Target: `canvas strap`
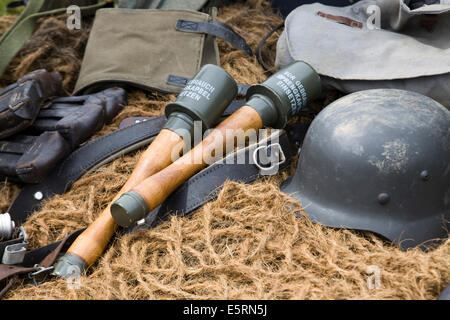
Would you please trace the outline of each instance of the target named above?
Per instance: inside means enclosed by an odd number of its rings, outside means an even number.
[[[251,49],[245,40],[229,26],[223,23],[217,21],[213,21],[201,22],[179,19],[176,24],[176,30],[184,32],[197,33],[201,33],[211,35],[222,39],[228,42],[236,48],[243,51],[251,57],[253,54]]]

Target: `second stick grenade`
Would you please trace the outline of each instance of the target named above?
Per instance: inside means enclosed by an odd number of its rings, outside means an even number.
[[[212,65],[205,65],[189,83],[179,95],[176,101],[168,104],[165,111],[168,120],[165,126],[143,154],[127,182],[113,200],[117,200],[119,196],[130,190],[148,177],[167,167],[185,146],[191,143],[194,131],[194,121],[201,121],[203,131],[213,127],[226,108],[237,95],[237,85],[233,78],[222,68]],[[85,267],[94,263],[102,253],[116,230],[117,226],[110,214],[110,205],[101,214],[74,242],[63,257],[56,264],[54,274],[58,276],[66,277],[75,272],[81,272]]]
[[[111,205],[111,215],[119,225],[126,227],[144,218],[146,214],[162,203],[180,185],[196,173],[203,169],[215,154],[215,150],[222,150],[229,144],[234,142],[239,135],[248,130],[258,130],[264,127],[283,128],[288,120],[310,101],[318,97],[321,92],[321,85],[320,78],[311,66],[300,61],[293,63],[271,76],[263,84],[252,86],[247,92],[247,104],[221,123],[197,146],[166,168],[146,179],[129,191],[124,194]]]

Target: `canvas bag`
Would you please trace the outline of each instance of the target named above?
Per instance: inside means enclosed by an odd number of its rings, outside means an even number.
[[[28,0],[26,1],[22,1],[26,6],[20,15],[5,33],[0,36],[0,75],[2,75],[9,63],[20,50],[27,40],[31,37],[38,19],[43,17],[65,13],[70,5],[76,5],[80,7],[81,12],[86,15],[92,14],[98,9],[109,4],[103,1],[91,0]]]
[[[385,88],[393,88],[413,91],[429,96],[450,109],[450,1],[442,0],[437,4],[424,6],[412,11],[407,5],[410,1],[396,0],[363,0],[353,5],[341,8],[323,5],[318,3],[300,6],[289,14],[285,22],[285,29],[277,42],[276,68],[281,69],[293,60],[304,60],[313,66],[321,76],[325,88],[337,89],[346,93],[350,93],[366,89]],[[380,7],[381,29],[369,29],[374,20],[369,20],[372,14],[367,13],[367,9],[374,4]]]
[[[211,15],[193,10],[151,9],[102,9],[98,11],[90,34],[78,80],[75,89],[75,93],[98,91],[107,87],[118,86],[130,86],[148,90],[156,90],[164,92],[180,92],[183,87],[183,81],[194,76],[204,64],[220,64],[219,53],[215,37],[201,31],[208,28],[235,46],[245,50],[251,50],[245,40],[236,33],[229,27],[214,20],[215,9]]]

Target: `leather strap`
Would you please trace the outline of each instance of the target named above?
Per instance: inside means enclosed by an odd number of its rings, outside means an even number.
[[[336,22],[339,23],[346,25],[350,27],[361,28],[363,27],[363,24],[361,22],[351,19],[347,17],[341,16],[336,16],[331,14],[327,14],[320,11],[319,12],[318,10],[317,15]]]
[[[75,151],[69,156],[48,176],[39,184],[29,185],[25,186],[14,200],[8,211],[17,226],[21,225],[28,217],[32,212],[40,208],[42,201],[48,199],[56,194],[62,194],[71,188],[73,183],[86,173],[99,167],[119,157],[124,154],[131,152],[143,146],[148,145],[163,127],[167,119],[164,116],[148,118],[147,119],[122,128],[84,145]],[[233,102],[225,111],[225,116],[232,113],[245,103],[243,100]]]
[[[208,167],[192,177],[173,193],[162,205],[151,212],[146,218],[144,223],[127,229],[121,229],[120,232],[130,233],[140,229],[146,229],[152,227],[172,214],[181,215],[186,215],[194,211],[207,202],[212,200],[216,197],[224,182],[228,180],[248,183],[254,181],[262,176],[261,165],[249,161],[260,148],[269,148],[274,145],[279,144],[284,160],[279,166],[279,170],[287,167],[295,154],[306,133],[308,126],[304,124],[297,124],[284,130],[283,130],[258,143],[233,153]],[[14,266],[0,265],[0,282],[4,282],[4,287],[0,294],[5,294],[12,286],[10,279],[15,276],[32,272],[36,270],[35,265],[46,268],[52,265],[60,253],[65,251],[84,229],[75,232],[63,240],[34,250],[26,254],[23,264]],[[289,138],[287,133],[295,131],[295,141]],[[245,159],[244,164],[236,164],[237,159]],[[134,125],[124,127],[129,128]]]
[[[275,170],[269,174],[272,175],[288,166],[296,153],[296,143],[289,138],[287,132],[283,130],[276,134],[271,136],[265,140],[242,149],[229,155],[223,159],[209,166],[189,179],[166,199],[163,204],[151,212],[145,219],[145,223],[130,228],[125,232],[133,232],[138,229],[146,229],[152,227],[169,216],[174,215],[184,216],[196,210],[208,202],[216,198],[226,180],[245,183],[250,183],[266,175],[261,168],[261,164],[253,162],[254,157],[254,153],[264,148],[263,153],[275,146],[279,145],[284,159]],[[307,125],[302,128],[301,140],[306,133]]]
[[[25,43],[31,36],[34,30],[36,21],[41,17],[65,13],[67,9],[67,1],[62,1],[29,0],[26,7],[19,17],[0,39],[0,76],[4,71],[9,63],[20,50]],[[100,3],[79,7],[84,14],[92,14],[98,9],[105,6],[105,2],[101,1]],[[85,4],[93,1],[79,0],[74,0],[69,3],[72,4]]]
[[[14,279],[19,275],[28,274],[45,269],[47,274],[51,269],[51,267],[55,262],[60,253],[68,248],[73,242],[85,229],[81,229],[74,232],[62,240],[28,252],[25,256],[23,263],[20,265],[10,265],[0,264],[0,299],[7,293],[14,283]]]
[[[222,39],[228,42],[233,46],[238,49],[244,51],[249,57],[253,56],[253,53],[250,47],[244,39],[230,27],[223,23],[217,21],[199,22],[179,19],[176,25],[176,30],[185,32],[196,33],[202,33],[214,36]]]
[[[258,45],[256,50],[257,54],[257,58],[259,62],[264,69],[264,70],[268,71],[270,68],[264,61],[262,55],[262,49],[264,46],[264,45],[268,38],[270,38],[273,33],[277,31],[283,27],[285,22],[283,20],[283,22],[274,27],[271,31],[268,32],[260,42]]]
[[[218,193],[226,180],[247,183],[252,182],[266,175],[272,175],[288,166],[293,158],[298,152],[301,146],[309,126],[307,123],[297,123],[287,126],[284,130],[278,131],[279,134],[272,135],[256,144],[251,145],[235,152],[209,166],[189,179],[173,193],[172,193],[160,207],[154,210],[148,219],[152,220],[154,216],[163,217],[170,214],[185,215],[196,210],[206,203],[216,198]],[[265,153],[270,150],[274,151],[273,147],[278,144],[282,152],[284,161],[279,164],[275,171],[263,172],[265,165],[261,164],[262,160],[255,158],[255,152],[262,151]],[[148,220],[145,225],[149,225]]]
[[[56,260],[59,254],[63,249],[67,249],[73,242],[86,228],[83,228],[72,233],[62,240],[36,249],[31,251],[26,254],[23,262],[22,266],[28,267],[32,267],[37,264],[42,267],[46,268],[52,266]]]
[[[49,198],[55,194],[62,194],[68,190],[74,182],[87,172],[96,168],[101,165],[111,161],[125,153],[130,152],[148,144],[159,132],[162,128],[166,121],[165,117],[156,117],[147,121],[135,124],[135,125],[110,133],[82,146],[65,159],[56,169],[39,184],[25,186],[14,200],[8,211],[16,225],[21,225],[27,218],[30,214],[41,206],[41,201]]]

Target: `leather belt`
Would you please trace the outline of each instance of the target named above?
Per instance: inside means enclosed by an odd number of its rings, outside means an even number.
[[[25,256],[23,263],[19,265],[12,265],[0,264],[0,300],[9,290],[13,286],[15,277],[22,275],[28,275],[28,278],[33,281],[36,286],[38,284],[36,278],[39,275],[47,275],[53,268],[53,266],[58,256],[62,251],[67,249],[84,229],[82,229],[74,232],[62,240],[28,252]]]
[[[256,159],[255,152],[260,149],[271,150],[280,155],[279,168],[287,166],[300,145],[307,130],[307,124],[296,124],[287,127],[285,131],[277,131],[278,135],[272,135],[256,144],[240,150],[213,164],[192,177],[173,193],[164,203],[149,214],[146,219],[134,227],[120,230],[120,232],[132,232],[137,229],[151,227],[171,214],[184,215],[188,214],[216,197],[224,182],[228,180],[248,183],[254,181],[265,174],[266,168],[257,161],[252,162],[248,159]],[[9,212],[18,226],[25,221],[30,214],[41,206],[41,201],[47,199],[56,194],[61,194],[67,191],[77,179],[87,172],[96,168],[126,153],[139,148],[147,144],[159,133],[167,120],[164,116],[148,118],[141,117],[124,120],[118,130],[97,139],[82,146],[61,163],[52,174],[39,184],[25,186],[10,206]],[[75,232],[63,240],[25,253],[23,263],[15,265],[8,265],[0,264],[0,289],[0,299],[13,285],[12,279],[18,275],[28,274],[31,280],[37,275],[48,273],[57,256],[69,246],[84,229]],[[224,112],[223,117],[228,116],[243,105],[246,101],[240,100],[233,102]],[[8,245],[20,243],[24,239],[16,239],[0,243],[0,256]],[[227,160],[243,156],[246,160],[243,164],[235,164]]]
[[[162,220],[164,220],[171,215],[177,215],[181,216],[186,215],[196,210],[206,203],[216,198],[226,180],[230,181],[246,183],[250,183],[264,176],[272,175],[288,166],[293,158],[297,153],[296,142],[289,138],[287,132],[283,131],[279,131],[265,139],[247,147],[239,150],[212,164],[192,177],[182,185],[166,199],[162,205],[155,209],[142,221],[137,225],[126,230],[126,232],[133,232],[137,229],[152,227]],[[267,150],[280,154],[280,159],[275,165],[275,169],[273,163],[268,167],[259,163],[257,158],[255,162],[255,153],[262,149]],[[302,141],[305,134],[308,126],[303,125],[295,129],[304,132],[298,135]],[[239,159],[245,159],[242,164],[238,163]]]
[[[164,115],[145,119],[147,121],[140,121],[103,136],[82,146],[71,154],[48,176],[41,183],[27,185],[22,189],[9,208],[8,211],[16,225],[19,226],[25,221],[32,212],[40,208],[42,201],[48,199],[56,194],[62,194],[69,190],[73,183],[86,173],[95,169],[125,154],[133,151],[149,144],[156,136],[163,127],[167,119]],[[224,116],[230,115],[246,102],[242,100],[236,100],[224,111]]]
[[[215,198],[226,180],[249,183],[263,176],[266,169],[262,164],[257,161],[252,162],[248,159],[256,159],[255,154],[262,148],[274,148],[280,161],[276,163],[282,169],[289,165],[291,160],[296,153],[296,146],[302,141],[291,141],[286,131],[282,130],[255,144],[239,150],[216,162],[192,177],[173,193],[162,205],[151,212],[144,221],[133,227],[126,229],[121,229],[120,232],[129,233],[139,229],[152,227],[172,214],[181,215],[186,215],[194,211],[207,202]],[[27,274],[32,278],[34,273],[47,273],[51,271],[51,267],[59,254],[73,242],[84,229],[75,232],[63,240],[26,253],[22,264],[13,266],[0,264],[0,283],[4,283],[0,295],[6,293],[12,286],[12,278],[19,275]],[[296,138],[302,140],[306,132],[307,126],[302,124],[290,129],[297,133]],[[235,164],[237,159],[245,159],[244,164]],[[148,120],[140,123],[153,123]],[[135,124],[125,128],[133,128]]]

